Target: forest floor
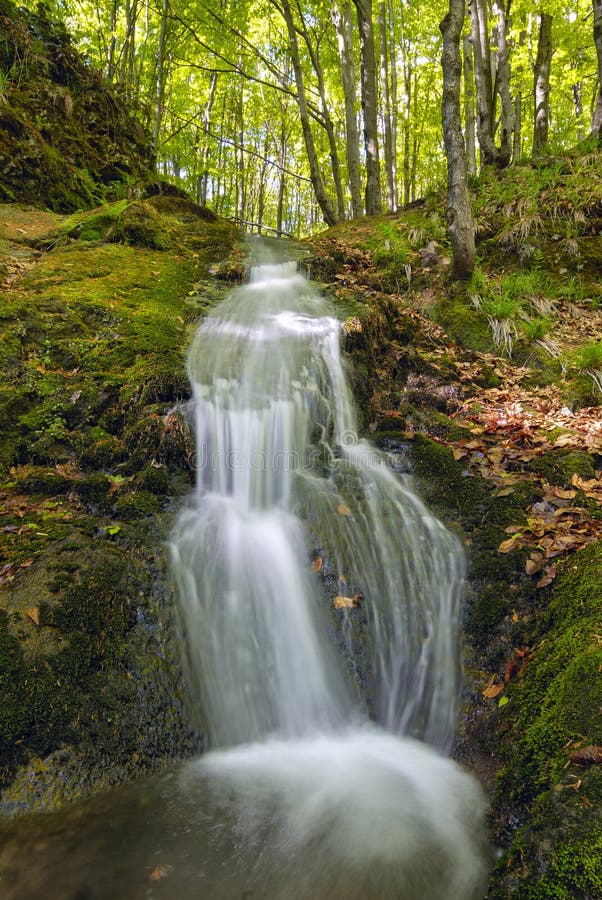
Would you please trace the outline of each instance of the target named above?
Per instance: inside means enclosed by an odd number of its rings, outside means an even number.
[[[479,264],[470,284],[451,283],[443,197],[432,196],[397,214],[341,224],[308,241],[310,275],[321,284],[342,324],[362,430],[383,448],[409,456],[418,487],[427,501],[464,540],[470,562],[465,631],[467,641],[465,706],[456,755],[481,777],[492,798],[491,836],[499,851],[490,898],[596,897],[602,890],[600,862],[602,602],[602,285],[602,215],[599,150],[483,176],[474,197],[479,239]],[[187,730],[177,669],[169,655],[168,593],[157,547],[167,532],[174,500],[189,489],[193,476],[191,440],[177,406],[190,394],[183,359],[198,320],[243,274],[243,248],[233,226],[200,213],[188,200],[160,197],[111,204],[67,217],[11,203],[0,207],[0,363],[6,376],[0,391],[2,531],[0,535],[0,685],[7,700],[0,714],[0,770],[4,813],[52,807],[189,751],[199,740]]]

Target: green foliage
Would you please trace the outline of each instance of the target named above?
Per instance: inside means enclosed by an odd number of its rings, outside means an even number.
[[[542,340],[550,330],[552,326],[552,319],[548,316],[544,316],[520,321],[519,327],[527,343],[533,343]]]
[[[592,341],[579,347],[574,353],[572,357],[572,361],[577,368],[582,371],[596,370],[602,368],[602,340],[597,341]]]

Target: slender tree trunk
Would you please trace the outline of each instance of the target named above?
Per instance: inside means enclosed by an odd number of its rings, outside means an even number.
[[[407,57],[406,62],[404,76],[405,106],[403,125],[403,200],[405,206],[411,201],[411,133],[410,122],[413,96],[412,93],[412,79],[413,75],[411,58]]]
[[[591,135],[602,141],[602,0],[593,0],[593,11],[594,17],[593,34],[597,57],[598,86],[597,93],[597,99],[592,118],[591,129]]]
[[[388,0],[388,31],[390,82],[391,110],[391,149],[393,164],[393,177],[394,181],[393,196],[394,209],[398,207],[399,197],[397,159],[398,110],[398,94],[397,57],[397,44],[395,23],[396,19],[393,8],[393,0]]]
[[[372,0],[354,0],[357,15],[360,38],[361,76],[361,87],[364,139],[366,159],[366,176],[365,207],[368,215],[378,214],[382,213],[382,203],[380,181],[380,167],[378,133],[378,103],[372,8]]]
[[[394,211],[396,207],[395,186],[395,173],[392,134],[392,116],[391,99],[389,85],[389,65],[387,11],[385,2],[380,2],[379,7],[378,18],[380,45],[380,77],[383,112],[384,136],[385,179],[386,187],[386,206],[388,211]]]
[[[503,0],[498,3],[497,42],[498,51],[497,68],[497,90],[500,97],[501,109],[501,123],[500,146],[498,157],[498,166],[503,167],[509,165],[512,155],[512,137],[515,123],[514,110],[510,90],[510,66],[506,35],[507,31],[506,16]]]
[[[323,69],[319,56],[319,49],[314,47],[304,21],[302,11],[297,0],[297,7],[302,24],[301,31],[304,39],[317,77],[320,100],[320,121],[327,135],[329,146],[332,173],[337,201],[337,215],[339,220],[345,219],[345,204],[340,169],[340,165],[335,131],[329,108]]]
[[[113,0],[110,13],[110,40],[107,52],[107,60],[106,75],[109,82],[113,81],[116,65],[117,33],[117,24],[119,4],[118,0]]]
[[[488,30],[486,3],[481,0],[470,0],[471,38],[473,44],[475,77],[477,96],[477,131],[481,153],[481,160],[484,165],[496,163],[498,155],[493,136],[495,127],[494,112],[494,98],[492,82],[490,59],[490,46]]]
[[[346,154],[351,202],[351,212],[352,218],[356,218],[363,214],[363,204],[361,194],[361,188],[359,138],[356,113],[356,87],[353,54],[351,11],[351,3],[347,0],[342,5],[334,4],[332,8],[332,17],[337,36],[340,63],[341,81],[343,89],[345,112]]]
[[[541,12],[537,55],[534,66],[534,129],[533,154],[538,155],[545,151],[548,139],[549,119],[550,68],[553,50],[552,45],[552,26],[553,18],[550,14]]]
[[[465,36],[463,42],[464,100],[465,137],[467,166],[468,174],[476,175],[475,105],[474,84],[473,50],[470,36]]]
[[[155,110],[153,130],[153,146],[156,152],[158,144],[158,139],[162,121],[164,109],[164,99],[166,75],[165,70],[167,28],[167,24],[169,11],[169,0],[162,0],[162,8],[159,39],[157,53],[157,68],[155,98]]]
[[[285,171],[287,160],[287,143],[285,122],[283,117],[280,137],[279,160],[281,166],[279,180],[277,202],[277,212],[276,233],[279,238],[282,235],[283,225],[283,218],[285,191]]]
[[[305,89],[304,78],[300,58],[296,32],[289,0],[282,0],[282,11],[286,22],[290,45],[292,61],[297,91],[296,97],[309,166],[311,180],[317,201],[323,214],[325,222],[330,226],[336,224],[338,220],[337,213],[328,194],[322,178],[311,127]]]
[[[442,64],[443,78],[442,118],[448,171],[448,201],[447,214],[449,235],[453,250],[454,273],[457,277],[466,278],[472,274],[475,261],[475,232],[468,191],[465,150],[462,132],[460,105],[460,94],[462,70],[460,39],[465,13],[465,0],[449,0],[449,11],[439,26],[443,36]]]
[[[519,91],[515,97],[514,106],[515,120],[513,140],[513,160],[516,164],[520,159],[522,150],[521,146],[522,118],[522,95]]]
[[[209,172],[209,161],[210,155],[209,134],[211,130],[211,116],[217,84],[218,76],[218,72],[212,72],[210,77],[209,92],[208,98],[203,112],[202,125],[204,136],[204,145],[201,151],[201,172],[199,176],[197,194],[199,205],[206,205],[208,194]]]

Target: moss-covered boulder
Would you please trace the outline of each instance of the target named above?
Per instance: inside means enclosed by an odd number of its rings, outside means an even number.
[[[41,204],[57,211],[84,209],[96,205],[103,198],[124,193],[125,185],[146,182],[151,178],[154,162],[150,139],[119,97],[103,83],[100,74],[88,66],[73,46],[64,26],[50,18],[47,8],[40,4],[36,12],[16,7],[11,0],[0,0],[0,67],[3,77],[3,90],[0,99],[0,202],[23,201]]]

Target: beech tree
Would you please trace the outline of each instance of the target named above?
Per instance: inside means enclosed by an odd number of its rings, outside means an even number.
[[[597,96],[592,117],[591,130],[592,135],[602,140],[602,0],[593,0],[593,35],[597,58]]]
[[[541,12],[540,19],[539,35],[536,59],[534,65],[534,131],[533,148],[534,154],[538,154],[545,150],[548,140],[550,105],[549,107],[550,82],[550,68],[553,50],[552,43],[552,28],[553,18],[549,13]]]
[[[475,232],[467,184],[467,170],[460,109],[460,100],[462,69],[460,42],[465,13],[465,0],[449,0],[449,11],[439,26],[443,37],[442,67],[443,71],[442,119],[448,174],[447,209],[448,231],[453,251],[454,273],[461,278],[467,278],[473,273],[475,259]]]

